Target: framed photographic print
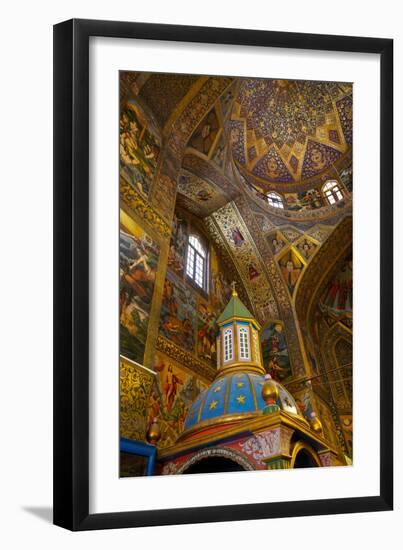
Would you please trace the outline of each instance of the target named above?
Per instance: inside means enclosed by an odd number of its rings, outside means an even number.
[[[393,507],[393,306],[393,179],[392,164],[393,42],[389,39],[317,35],[101,21],[71,20],[54,26],[54,523],[68,529],[79,530],[389,510]]]

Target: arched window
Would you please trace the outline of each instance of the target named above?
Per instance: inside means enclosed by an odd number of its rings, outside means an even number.
[[[249,331],[247,327],[238,327],[239,341],[239,357],[240,359],[249,360],[250,358],[249,334]]]
[[[284,204],[281,195],[275,192],[270,192],[266,195],[269,205],[274,207],[284,209]]]
[[[224,363],[228,362],[233,360],[233,331],[232,326],[228,328],[224,329],[223,335],[224,339]]]
[[[188,239],[186,273],[189,278],[200,288],[207,291],[207,249],[202,243],[199,237],[195,235],[190,235]]]
[[[341,190],[340,185],[336,180],[328,180],[322,188],[323,193],[327,200],[330,205],[334,204],[339,201],[343,199],[343,194]]]

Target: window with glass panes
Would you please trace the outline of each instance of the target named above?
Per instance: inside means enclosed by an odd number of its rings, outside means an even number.
[[[249,336],[249,332],[247,327],[240,327],[238,328],[239,338],[239,358],[242,359],[249,359],[250,357]]]
[[[334,204],[339,201],[343,199],[343,194],[340,187],[339,183],[335,180],[331,180],[326,182],[322,189],[323,193],[327,200],[330,205]]]
[[[200,288],[207,291],[207,251],[198,236],[194,235],[190,235],[188,241],[186,275]]]
[[[270,206],[272,206],[278,208],[284,209],[283,199],[282,199],[281,195],[278,194],[274,192],[270,192],[265,196],[267,196],[267,200]]]
[[[233,334],[232,327],[228,328],[226,328],[223,333],[224,339],[224,362],[232,361],[233,357]]]

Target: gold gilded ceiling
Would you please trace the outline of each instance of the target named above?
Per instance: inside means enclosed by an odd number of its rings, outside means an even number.
[[[242,79],[233,106],[229,123],[231,147],[234,159],[245,175],[264,183],[291,184],[307,182],[315,178],[334,166],[344,156],[350,154],[352,139],[352,84],[305,81]]]
[[[168,170],[176,182],[178,202],[194,214],[204,218],[238,196],[245,194],[252,199],[254,211],[265,225],[278,226],[291,221],[305,230],[317,223],[337,224],[343,211],[351,211],[352,169],[352,85],[347,83],[200,76],[194,75],[131,73],[124,81],[124,91],[135,95],[159,128],[165,154],[161,155],[162,165],[175,167]],[[344,191],[343,201],[336,205],[328,204],[321,189],[328,179],[339,181]],[[271,208],[266,196],[269,191],[280,193],[284,208]],[[156,198],[159,209],[163,197]],[[309,227],[300,226],[307,222]]]

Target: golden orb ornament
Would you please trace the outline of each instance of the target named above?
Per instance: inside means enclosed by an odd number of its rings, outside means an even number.
[[[159,440],[161,436],[161,432],[160,427],[158,423],[158,419],[157,418],[153,418],[152,422],[148,430],[146,435],[147,441],[151,444],[152,444],[156,445]]]
[[[315,412],[311,413],[311,417],[310,424],[311,428],[314,432],[319,434],[323,433],[323,428],[322,423],[315,413],[313,413]]]
[[[263,399],[267,404],[272,403],[276,403],[279,395],[278,388],[276,384],[273,380],[270,375],[266,375],[264,385],[263,383],[261,394]]]

